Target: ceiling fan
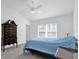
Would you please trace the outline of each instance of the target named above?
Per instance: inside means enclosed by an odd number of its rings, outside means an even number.
[[[42,7],[42,5],[39,0],[31,0],[27,2],[27,6],[31,11],[32,13],[36,12],[36,10]]]

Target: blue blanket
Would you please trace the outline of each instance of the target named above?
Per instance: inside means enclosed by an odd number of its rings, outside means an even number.
[[[77,48],[77,45],[75,45],[76,41],[75,42],[76,38],[71,36],[69,37],[61,38],[57,39],[47,38],[35,38],[31,40],[30,38],[29,42],[28,40],[24,47],[23,51],[25,52],[25,50],[27,54],[27,49],[31,49],[39,51],[45,53],[52,55],[55,55],[56,52],[58,47],[60,46],[68,48],[72,48],[73,49]]]

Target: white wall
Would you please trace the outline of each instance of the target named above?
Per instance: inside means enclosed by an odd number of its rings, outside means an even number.
[[[31,21],[30,31],[31,35],[30,33],[31,37],[37,37],[37,25],[40,24],[54,23],[57,23],[57,38],[64,37],[67,35],[64,33],[69,32],[71,36],[72,34],[73,36],[73,12],[72,12],[70,13],[69,13],[55,17],[51,17],[39,20],[35,20]]]
[[[1,10],[1,23],[3,23],[8,20],[10,20],[8,19],[14,20],[17,25],[17,38],[18,44],[21,44],[25,42],[26,38],[26,24],[28,24],[29,26],[30,22],[18,13],[17,12],[17,11],[12,10],[6,7],[2,7]]]
[[[78,37],[78,0],[75,0],[74,11],[74,18],[73,25],[74,23],[73,28],[74,35],[77,39]]]

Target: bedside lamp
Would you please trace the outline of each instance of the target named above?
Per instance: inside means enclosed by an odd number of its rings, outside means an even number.
[[[67,37],[71,34],[68,32],[65,33]]]

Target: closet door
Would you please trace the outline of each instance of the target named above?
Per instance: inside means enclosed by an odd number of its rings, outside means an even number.
[[[29,40],[30,38],[30,25],[26,25],[26,39]]]

